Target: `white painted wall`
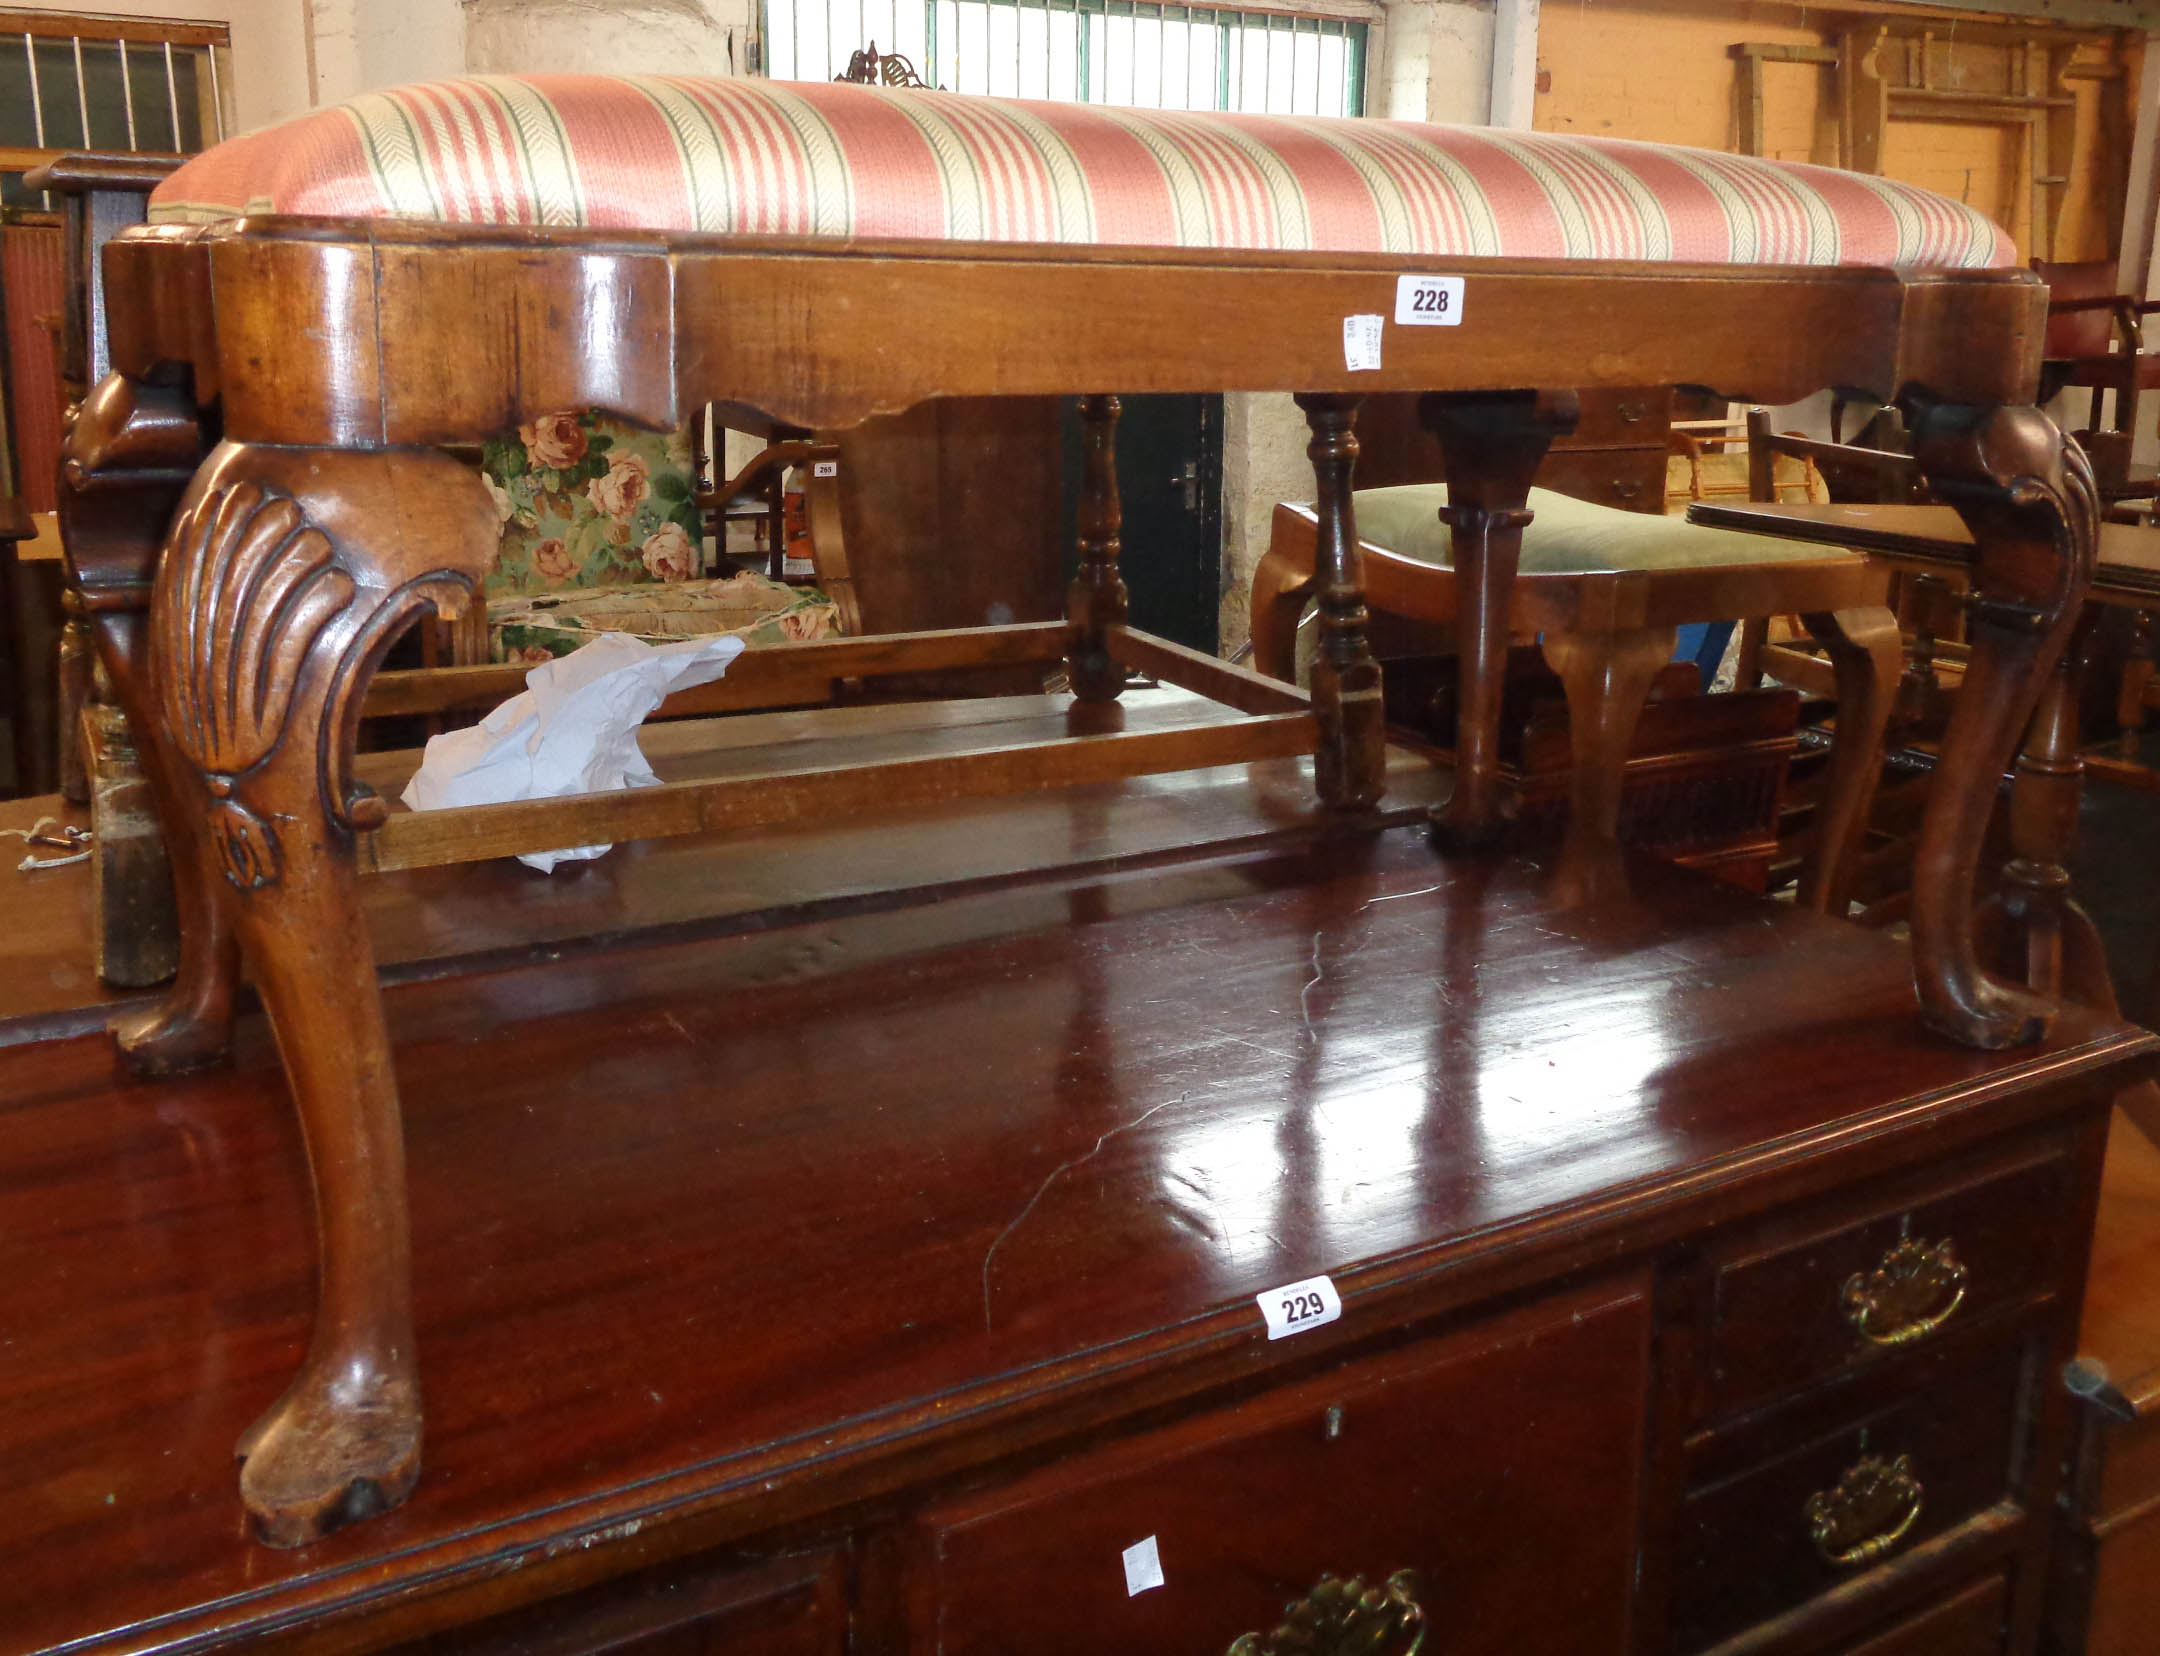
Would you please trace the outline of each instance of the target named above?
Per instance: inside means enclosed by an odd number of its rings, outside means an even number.
[[[466,0],[465,62],[471,72],[657,72],[734,75],[748,71],[748,47],[756,24],[757,0],[523,0]]]
[[[464,70],[464,14],[457,0],[304,0],[309,20],[313,102],[332,104],[372,88],[456,75]]]

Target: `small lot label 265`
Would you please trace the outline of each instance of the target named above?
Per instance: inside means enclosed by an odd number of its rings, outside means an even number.
[[[1263,1314],[1271,1341],[1330,1323],[1341,1317],[1342,1305],[1338,1292],[1328,1277],[1323,1275],[1270,1290],[1255,1297]]]
[[[1464,279],[1452,276],[1400,275],[1398,279],[1394,316],[1396,325],[1454,326],[1461,323],[1464,306]]]

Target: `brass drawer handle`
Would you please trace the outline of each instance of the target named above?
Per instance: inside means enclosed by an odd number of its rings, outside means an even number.
[[[1865,1457],[1845,1472],[1834,1489],[1810,1495],[1803,1508],[1811,1540],[1822,1559],[1833,1567],[1845,1569],[1871,1563],[1889,1553],[1910,1531],[1922,1511],[1923,1489],[1912,1473],[1909,1456],[1900,1456],[1894,1461]]]
[[[1646,418],[1650,411],[1647,404],[1630,402],[1622,402],[1617,405],[1616,411],[1618,419],[1624,424],[1635,424]]]
[[[1878,1346],[1895,1347],[1915,1343],[1939,1329],[1958,1309],[1966,1294],[1968,1269],[1957,1258],[1950,1238],[1931,1245],[1907,1238],[1892,1248],[1872,1273],[1855,1273],[1841,1286],[1840,1305],[1847,1322],[1865,1339]]]
[[[1421,1586],[1414,1571],[1398,1570],[1382,1585],[1367,1589],[1360,1578],[1323,1577],[1311,1592],[1286,1606],[1282,1623],[1269,1633],[1244,1633],[1229,1646],[1225,1656],[1416,1656],[1425,1638],[1425,1615],[1416,1598]]]

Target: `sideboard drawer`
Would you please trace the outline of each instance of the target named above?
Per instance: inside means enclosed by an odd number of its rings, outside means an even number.
[[[1587,1656],[1622,1650],[1637,1531],[1637,1464],[1644,1425],[1648,1300],[1634,1282],[1564,1295],[1167,1427],[926,1512],[910,1539],[912,1652],[1215,1656],[1243,1632],[1269,1630],[1325,1576],[1357,1577],[1373,1588],[1410,1569],[1437,1648],[1456,1656]],[[1126,1551],[1152,1544],[1163,1584],[1130,1592]]]
[[[1585,389],[1578,392],[1579,416],[1575,430],[1553,442],[1553,450],[1654,445],[1663,453],[1667,440],[1675,391],[1669,386]]]
[[[2009,1594],[2005,1578],[1996,1575],[1974,1585],[1951,1598],[1905,1618],[1850,1647],[1845,1656],[1999,1656],[2004,1644]]]
[[[1725,1258],[1716,1268],[1710,1347],[1709,1411],[1718,1415],[1835,1373],[1933,1342],[2042,1291],[2059,1273],[2058,1251],[2071,1218],[2072,1171],[2067,1157],[2050,1148],[2006,1167],[1995,1166],[1902,1200],[1822,1216],[1810,1234],[1789,1228]]]
[[[840,1656],[848,1649],[847,1556],[836,1549],[755,1561],[694,1560],[665,1565],[397,1647],[389,1656],[694,1656]]]
[[[1675,1557],[1674,1620],[1677,1650],[1693,1651],[1850,1581],[1979,1515],[2008,1496],[2017,1444],[2027,1346],[2019,1338],[1943,1366],[1890,1402],[1775,1458],[1696,1491],[1684,1501]],[[1828,1535],[1814,1533],[1818,1511],[1832,1522]]]
[[[1584,500],[1621,509],[1656,514],[1664,510],[1667,451],[1661,446],[1599,449],[1553,449],[1534,477],[1537,485]]]

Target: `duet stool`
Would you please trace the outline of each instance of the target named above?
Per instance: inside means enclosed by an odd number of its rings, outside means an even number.
[[[242,1494],[261,1534],[290,1545],[403,1499],[418,1473],[420,1436],[401,1129],[375,974],[353,887],[366,870],[812,816],[1310,752],[1323,805],[1360,812],[1379,797],[1385,752],[1351,492],[1356,404],[1366,390],[1421,391],[1447,457],[1462,632],[1464,738],[1444,838],[1474,847],[1498,827],[1495,728],[1528,480],[1583,387],[1687,384],[1778,403],[1833,385],[1915,403],[1921,464],[1975,522],[1977,582],[1993,608],[1975,638],[1999,689],[1960,708],[1913,925],[1920,1006],[1936,1029],[1987,1046],[2036,1038],[2053,1006],[1982,971],[1959,921],[1981,848],[1969,802],[1992,788],[2025,703],[2074,616],[2088,558],[2089,476],[2032,400],[2045,295],[1997,227],[1961,204],[1881,178],[1624,141],[1371,121],[1153,112],[758,79],[486,77],[373,93],[217,147],[179,170],[106,255],[112,374],[89,398],[69,440],[71,560],[118,692],[149,741],[183,920],[181,972],[165,1001],[118,1032],[131,1063],[171,1071],[225,1051],[243,940],[307,1129],[323,1249],[316,1337],[290,1390],[243,1439]],[[937,396],[1084,394],[1079,571],[1063,623],[786,645],[744,656],[715,695],[722,706],[793,704],[846,676],[1066,660],[1074,697],[1098,716],[1137,667],[1213,703],[1180,728],[1077,720],[1061,740],[662,785],[608,798],[486,806],[417,823],[355,785],[351,736],[383,649],[414,618],[465,604],[493,546],[496,510],[478,477],[440,452],[560,411],[592,408],[660,430],[717,401],[824,434]],[[1313,431],[1320,647],[1310,696],[1127,628],[1112,442],[1118,392],[1295,391]],[[2036,523],[2060,543],[2030,556]]]
[[[1882,737],[1903,659],[1895,617],[1883,606],[1889,576],[1860,555],[1617,509],[1532,487],[1518,573],[1509,595],[1507,629],[1520,642],[1537,641],[1565,687],[1572,747],[1570,836],[1601,851],[1616,845],[1628,745],[1656,675],[1673,657],[1678,627],[1799,612],[1835,664],[1839,713],[1818,847],[1803,869],[1799,900],[1813,909],[1843,913],[1877,773]],[[1371,608],[1439,629],[1453,629],[1462,608],[1443,483],[1357,491],[1355,503],[1366,597]],[[1255,574],[1250,607],[1255,665],[1285,681],[1293,676],[1296,628],[1315,586],[1317,519],[1306,505],[1278,504],[1269,547]]]

